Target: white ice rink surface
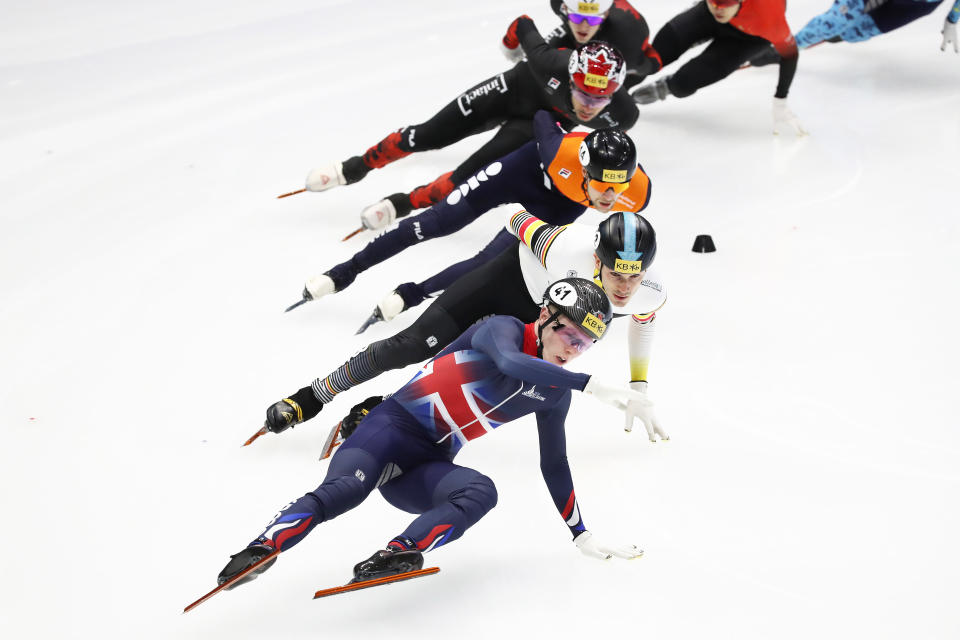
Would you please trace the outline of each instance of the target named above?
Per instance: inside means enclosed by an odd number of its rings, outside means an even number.
[[[361,152],[395,127],[423,121],[466,87],[509,66],[496,50],[503,30],[518,13],[531,13],[544,33],[557,23],[544,0],[431,3],[425,14],[418,3],[286,1],[55,2],[3,3],[0,35],[0,498],[4,551],[0,596],[0,637],[9,638],[417,638],[563,637],[689,639],[960,638],[960,431],[956,417],[958,276],[957,158],[960,153],[960,56],[938,50],[945,7],[903,29],[859,45],[827,45],[802,54],[789,102],[812,135],[800,141],[770,135],[770,107],[777,68],[742,71],[690,98],[645,107],[632,135],[655,188],[647,214],[659,232],[658,265],[669,283],[669,302],[659,315],[649,389],[672,441],[651,445],[641,428],[625,434],[615,410],[578,395],[568,421],[569,456],[585,523],[599,537],[644,547],[641,560],[600,563],[578,553],[540,478],[534,421],[525,419],[471,444],[457,460],[494,478],[500,504],[460,540],[426,556],[443,570],[435,577],[313,602],[312,591],[345,582],[353,566],[402,530],[410,518],[374,495],[360,508],[318,528],[260,579],[182,616],[181,609],[213,586],[217,572],[284,504],[319,485],[327,465],[316,461],[326,431],[355,401],[399,387],[411,371],[395,372],[347,393],[309,424],[241,449],[271,403],[334,368],[368,341],[385,337],[412,320],[413,311],[358,338],[351,335],[383,293],[476,251],[505,220],[490,214],[458,235],[421,246],[363,275],[345,292],[284,315],[308,275],[322,272],[363,246],[364,239],[339,242],[367,203],[431,180],[479,146],[482,137],[404,160],[351,187],[276,201],[275,195],[299,188],[309,168]],[[628,379],[624,322],[574,367],[614,381]],[[655,32],[687,2],[637,2]],[[795,31],[830,0],[791,0],[788,16]],[[689,249],[700,233],[712,234],[719,251],[704,256]]]

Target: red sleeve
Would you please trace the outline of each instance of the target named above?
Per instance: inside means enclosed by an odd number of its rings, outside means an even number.
[[[731,25],[746,33],[764,38],[770,42],[782,57],[795,57],[798,53],[796,43],[785,16],[786,5],[785,0],[744,0],[740,12],[730,21]]]

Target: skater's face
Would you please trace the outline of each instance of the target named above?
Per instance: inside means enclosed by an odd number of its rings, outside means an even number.
[[[645,275],[645,271],[632,274],[628,274],[616,272],[603,265],[595,254],[595,270],[600,272],[601,283],[612,305],[616,307],[622,307],[626,305],[638,289]]]
[[[726,0],[705,0],[708,9],[718,23],[727,23],[736,15],[740,8],[741,2]]]
[[[594,96],[586,93],[576,88],[572,88],[571,99],[574,111],[579,120],[585,122],[591,120],[603,111],[604,108],[610,103],[611,99],[609,96]]]
[[[609,12],[609,10],[598,16],[588,16],[583,14],[573,13],[567,13],[568,26],[574,38],[578,44],[584,44],[590,41],[596,34],[601,27]],[[562,10],[567,12],[565,5]]]
[[[549,306],[542,309],[538,321],[543,328],[541,334],[542,356],[543,360],[559,366],[563,366],[577,357],[593,344],[592,338],[572,324],[570,320],[562,315],[547,324],[547,320],[557,311]]]
[[[591,207],[602,213],[610,212],[622,193],[629,187],[629,183],[605,183],[593,180],[587,180],[587,194]]]

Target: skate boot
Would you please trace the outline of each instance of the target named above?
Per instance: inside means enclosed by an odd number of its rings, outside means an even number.
[[[668,78],[662,78],[651,83],[638,87],[630,92],[631,96],[637,104],[649,104],[666,99],[667,96],[672,95],[667,84]]]
[[[348,184],[343,174],[343,163],[336,163],[311,170],[306,179],[306,189],[313,192],[318,192],[330,189],[339,186]]]
[[[268,407],[264,426],[269,432],[280,433],[290,428],[314,417],[322,410],[323,405],[314,395],[311,387],[307,386],[299,390],[291,396],[281,400]]]
[[[273,433],[280,433],[293,426],[301,423],[304,419],[302,409],[297,402],[290,398],[286,398],[268,407],[266,414],[265,426],[267,430]]]
[[[218,576],[217,583],[221,585],[274,551],[271,546],[260,544],[254,544],[231,556],[231,559]],[[275,563],[276,558],[274,558],[224,590],[229,590],[253,580]]]
[[[378,405],[384,400],[384,396],[372,396],[351,408],[349,413],[341,422],[341,428],[340,433],[344,439],[348,437],[354,432],[361,421],[374,407]]]
[[[380,230],[390,225],[396,220],[397,214],[396,208],[390,199],[385,199],[363,209],[360,215],[362,226],[368,230]]]
[[[326,273],[320,275],[312,276],[306,281],[303,293],[304,298],[310,300],[316,300],[337,291],[334,280]]]
[[[354,578],[351,583],[364,581],[386,576],[390,576],[422,569],[424,561],[422,553],[415,548],[411,549],[405,549],[391,546],[384,550],[379,550],[369,558],[354,567]]]

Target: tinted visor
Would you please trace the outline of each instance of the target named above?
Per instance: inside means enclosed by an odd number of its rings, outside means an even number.
[[[589,182],[589,186],[602,193],[607,191],[608,189],[612,189],[617,194],[621,194],[629,188],[630,184],[629,182],[616,183],[606,182],[591,179]]]
[[[596,26],[602,24],[605,18],[602,16],[592,16],[576,13],[568,13],[567,16],[569,20],[575,24],[580,24],[585,21],[591,26]]]
[[[591,347],[594,341],[588,334],[573,326],[566,324],[560,319],[550,325],[555,334],[559,336],[565,345],[575,348],[577,352],[582,353]]]

